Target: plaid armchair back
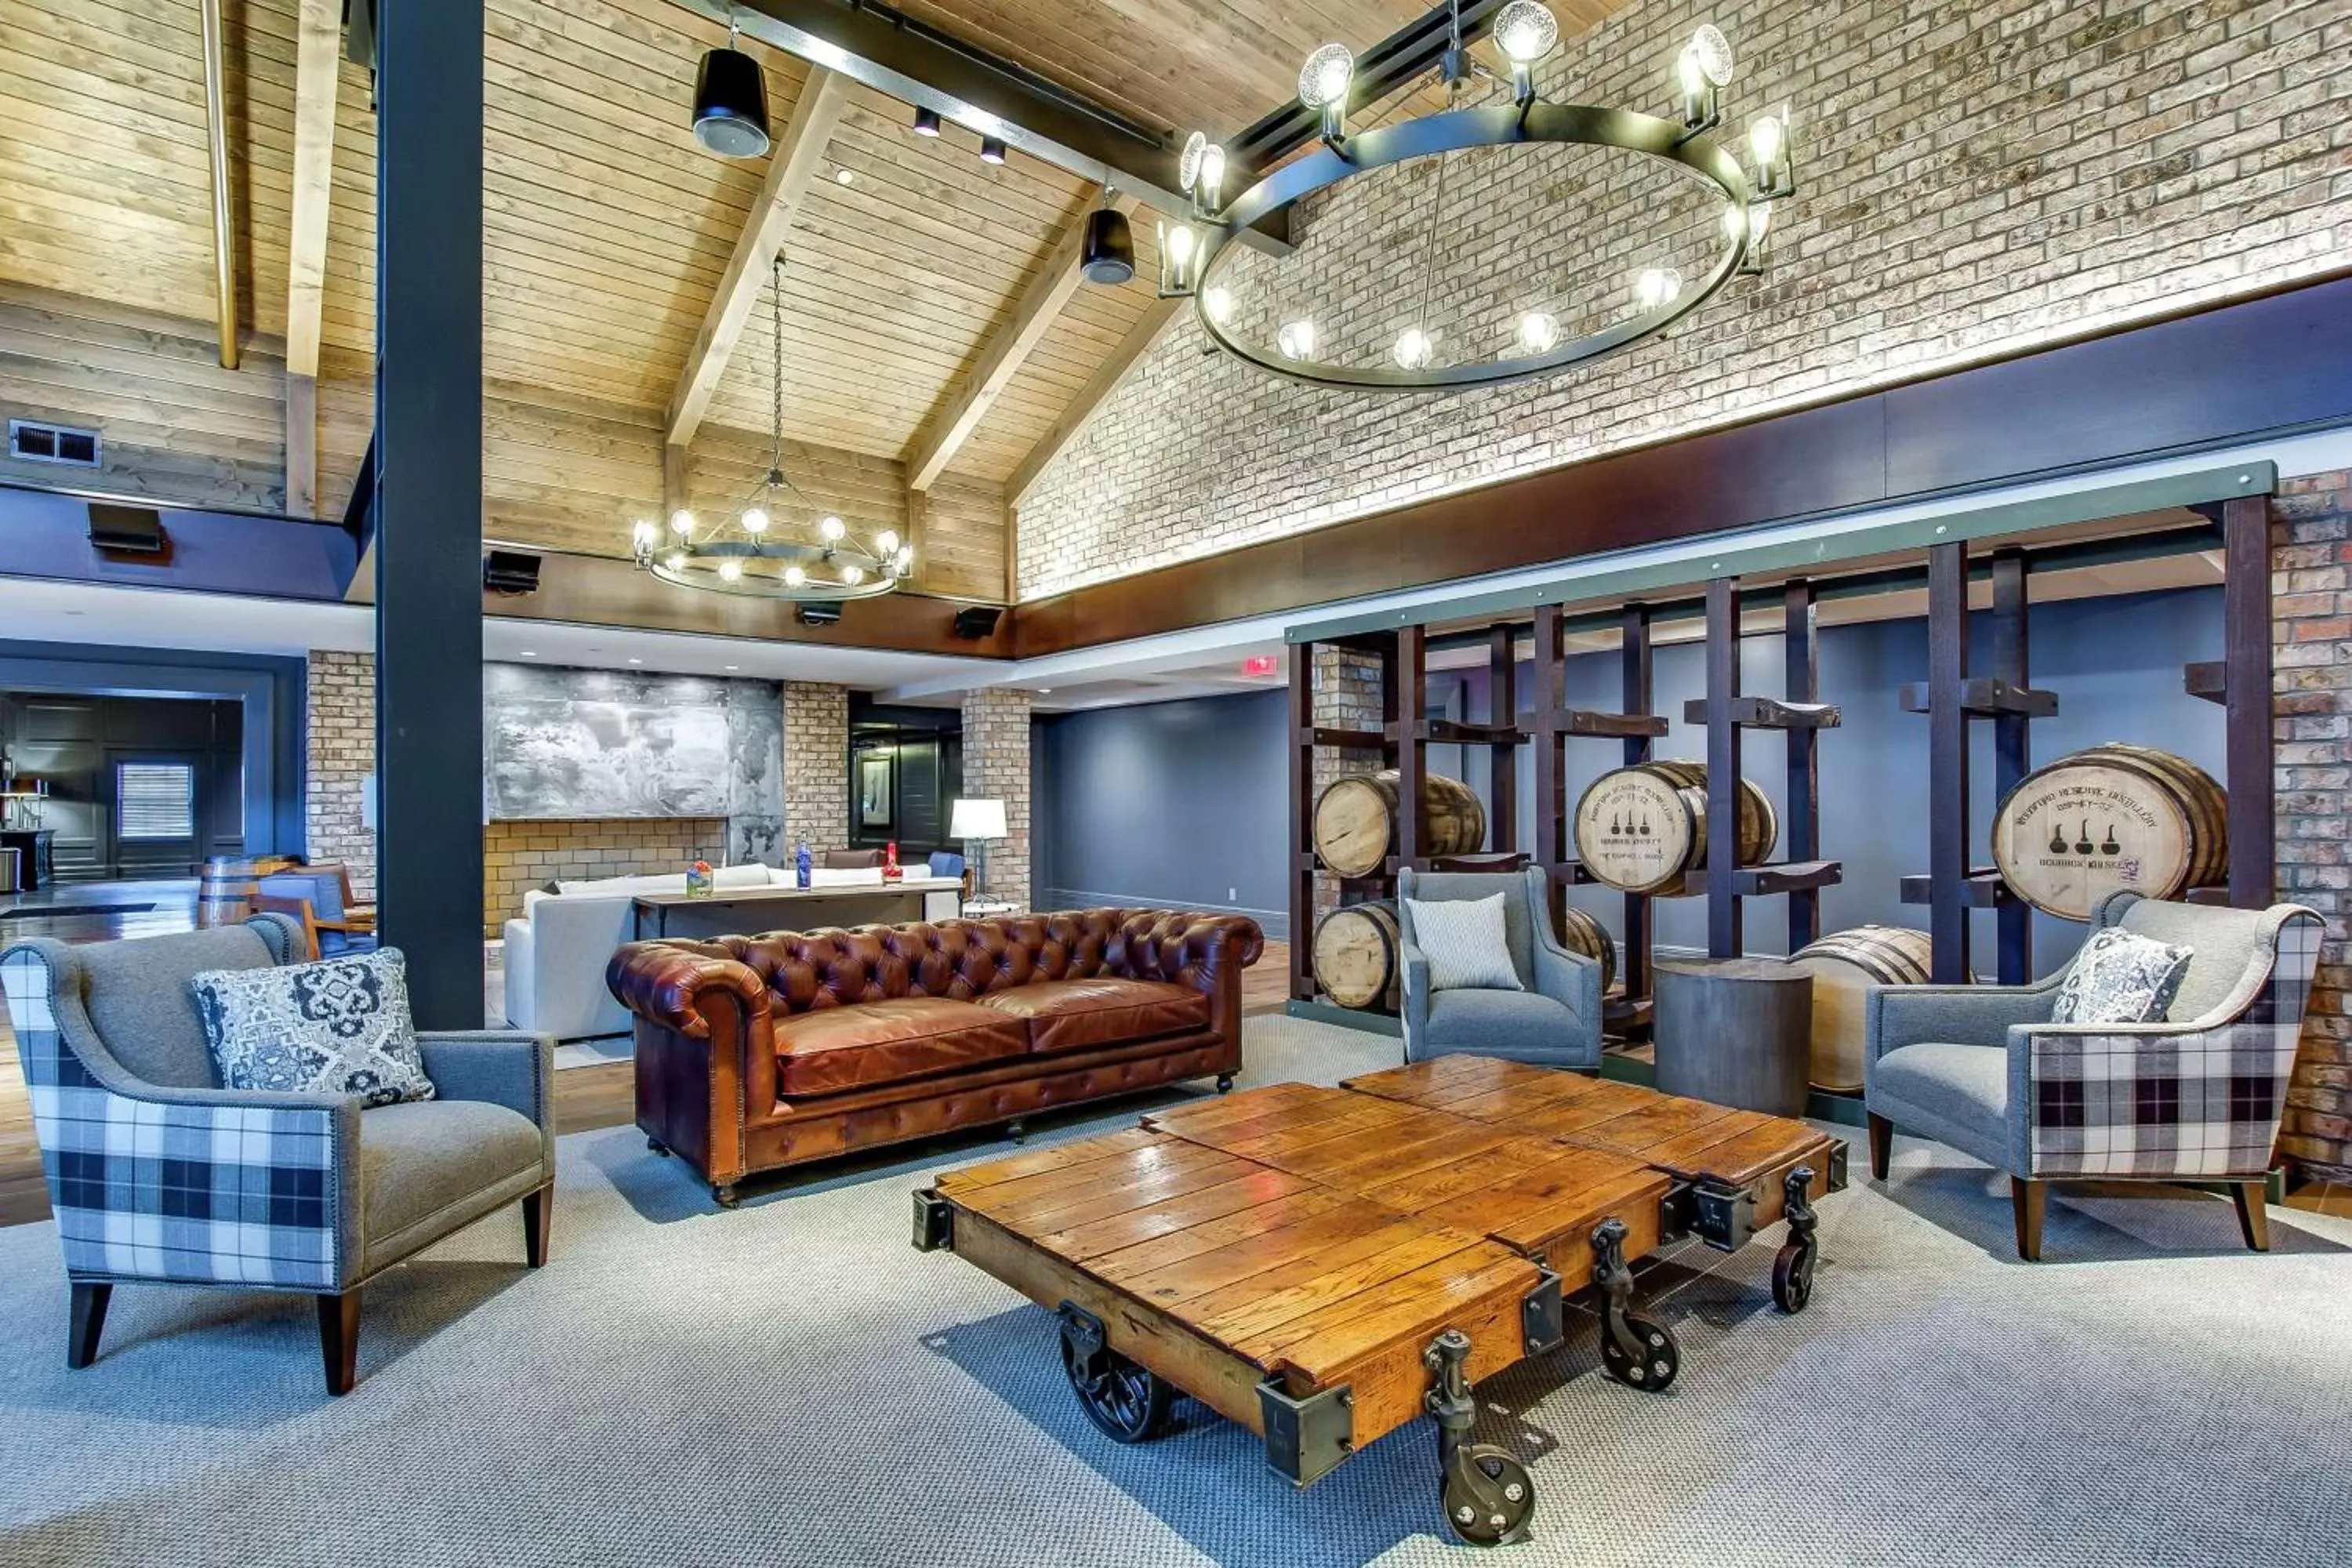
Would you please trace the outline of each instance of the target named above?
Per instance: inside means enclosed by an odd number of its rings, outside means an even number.
[[[2305,1005],[2326,929],[2319,916],[2303,906],[2281,905],[2270,911],[2275,923],[2267,973],[2249,1002],[2226,1021],[2202,1030],[2173,1031],[2161,1025],[2120,1027],[2024,1026],[2030,1079],[2028,1155],[2032,1177],[2117,1176],[2146,1178],[2252,1177],[2268,1171],[2294,1067]]]
[[[66,1036],[89,1028],[77,996],[59,994],[67,951],[43,942],[0,952],[0,982],[29,1091],[34,1123],[67,1269],[75,1279],[133,1279],[315,1291],[338,1289],[345,1258],[338,1226],[341,1153],[356,1138],[331,1102],[292,1107],[255,1102],[299,1099],[143,1085],[113,1063],[87,1063]],[[283,934],[264,931],[283,963]]]

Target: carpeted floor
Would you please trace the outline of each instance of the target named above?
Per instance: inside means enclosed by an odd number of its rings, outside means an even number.
[[[0,1563],[182,1564],[1265,1564],[1291,1568],[1469,1561],[1435,1518],[1432,1436],[1409,1430],[1370,1447],[1307,1493],[1290,1492],[1245,1432],[1187,1405],[1183,1429],[1154,1446],[1119,1448],[1089,1427],[1063,1382],[1048,1316],[950,1255],[911,1251],[908,1192],[932,1171],[1003,1153],[1003,1143],[964,1140],[760,1187],[740,1213],[712,1213],[700,1186],[625,1128],[566,1138],[553,1263],[535,1274],[520,1267],[520,1221],[501,1215],[370,1289],[358,1391],[340,1402],[322,1394],[310,1302],[156,1288],[118,1290],[100,1362],[80,1374],[62,1368],[65,1289],[47,1225],[0,1231]],[[1540,1494],[1536,1539],[1499,1561],[1561,1564],[2321,1564],[2352,1561],[2352,1222],[2277,1215],[2273,1255],[2245,1254],[2221,1200],[2067,1194],[2051,1207],[2046,1265],[2012,1261],[2004,1187],[1950,1154],[1905,1142],[1889,1191],[1863,1183],[1823,1205],[1826,1258],[1808,1312],[1784,1320],[1769,1304],[1769,1247],[1690,1256],[1647,1277],[1685,1346],[1682,1381],[1664,1397],[1627,1391],[1600,1373],[1589,1320],[1560,1353],[1489,1382],[1482,1436],[1531,1460]],[[1390,1061],[1391,1043],[1276,1016],[1249,1023],[1250,1079],[1331,1079]],[[1147,1100],[1039,1129],[1040,1139],[1127,1124]]]

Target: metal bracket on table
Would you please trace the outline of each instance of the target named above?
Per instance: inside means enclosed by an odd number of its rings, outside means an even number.
[[[913,1225],[912,1244],[917,1250],[927,1252],[953,1248],[954,1206],[933,1188],[916,1190],[913,1194]]]
[[[1547,1354],[1561,1347],[1566,1338],[1561,1276],[1539,1263],[1539,1283],[1522,1301],[1522,1321],[1525,1352],[1528,1358]]]
[[[1702,1182],[1690,1188],[1692,1205],[1692,1229],[1710,1247],[1728,1253],[1745,1246],[1755,1232],[1756,1194],[1753,1190]]]
[[[1833,1193],[1845,1190],[1849,1184],[1849,1145],[1843,1140],[1832,1140],[1827,1156],[1827,1192]]]
[[[1278,1373],[1263,1379],[1257,1385],[1269,1465],[1298,1488],[1306,1487],[1337,1467],[1354,1450],[1352,1385],[1342,1384],[1299,1398],[1289,1394]]]

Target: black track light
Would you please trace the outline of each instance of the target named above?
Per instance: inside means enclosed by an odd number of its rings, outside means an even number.
[[[936,138],[940,134],[941,127],[940,118],[937,110],[925,107],[918,106],[915,110],[913,129],[917,135]]]
[[[980,158],[985,163],[995,165],[1002,165],[1007,161],[1007,145],[1002,139],[992,136],[983,136],[981,144]]]
[[[698,71],[694,101],[693,133],[711,152],[730,158],[746,159],[761,156],[769,150],[771,140],[763,76],[757,60],[733,47],[731,35],[730,46],[710,50],[704,56]]]
[[[1103,206],[1088,215],[1081,253],[1081,270],[1087,282],[1119,287],[1132,279],[1135,269],[1133,242],[1128,219],[1113,207]]]

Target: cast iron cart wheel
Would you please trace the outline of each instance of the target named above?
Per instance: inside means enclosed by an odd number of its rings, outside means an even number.
[[[1447,1467],[1442,1483],[1442,1500],[1448,1525],[1460,1539],[1471,1545],[1491,1548],[1520,1540],[1534,1510],[1534,1490],[1528,1468],[1502,1448],[1480,1444],[1460,1451],[1458,1463]]]
[[[1662,1392],[1673,1383],[1679,1368],[1679,1346],[1672,1331],[1661,1323],[1629,1312],[1624,1318],[1625,1326],[1643,1350],[1638,1359],[1604,1327],[1601,1342],[1604,1369],[1610,1376],[1626,1385],[1652,1393]]]
[[[1792,1315],[1804,1310],[1810,1300],[1816,1254],[1816,1249],[1811,1245],[1792,1241],[1783,1244],[1777,1255],[1772,1274],[1772,1294],[1776,1304],[1782,1312]]]
[[[1085,1413],[1100,1430],[1119,1443],[1133,1444],[1152,1440],[1166,1431],[1175,1391],[1171,1384],[1118,1352],[1106,1349],[1097,1353],[1090,1369],[1068,1337],[1061,1341],[1066,1371]]]

